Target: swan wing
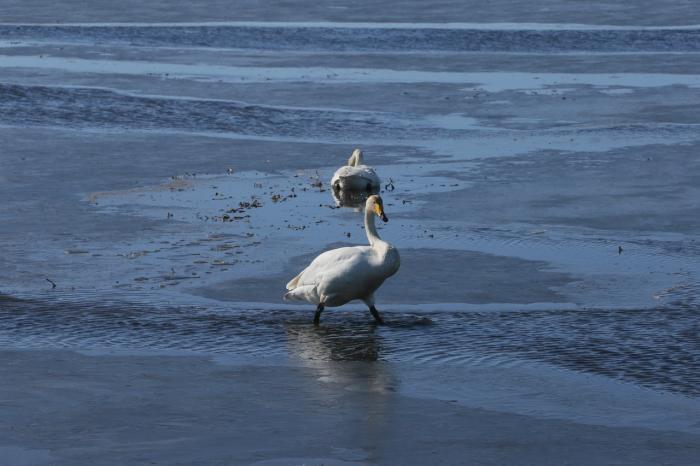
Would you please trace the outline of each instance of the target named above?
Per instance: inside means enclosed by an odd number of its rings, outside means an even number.
[[[374,169],[365,165],[355,166],[356,167],[346,166],[342,167],[336,171],[331,181],[331,186],[336,186],[336,183],[340,183],[342,188],[347,189],[354,189],[361,190],[366,189],[367,185],[374,187],[380,187],[380,180]]]
[[[325,279],[333,277],[342,274],[354,264],[368,254],[370,249],[368,246],[356,246],[339,248],[324,252],[315,258],[308,267],[297,276],[295,286],[312,285],[316,285],[320,283]]]
[[[351,175],[355,167],[348,166],[344,166],[335,171],[331,181],[331,185],[334,186],[336,182],[342,179],[344,179]]]
[[[377,184],[379,184],[379,178],[376,173],[376,172],[373,168],[366,165],[359,165],[361,166],[352,167],[354,170],[353,176],[358,176],[370,180],[376,180]]]
[[[319,255],[304,269],[300,273],[287,283],[286,290],[293,290],[299,287],[309,285],[313,285],[317,284],[324,271],[331,267],[335,263],[342,261],[345,256],[350,254],[342,250],[352,248],[339,248],[327,251]]]
[[[335,300],[346,302],[363,294],[364,287],[362,278],[371,271],[370,258],[372,253],[370,246],[355,246],[335,249],[325,252],[314,259],[309,266],[287,284],[289,292],[285,294],[285,299],[292,299],[303,300],[315,303],[321,302],[322,296],[331,297]],[[328,305],[334,305],[330,301]]]

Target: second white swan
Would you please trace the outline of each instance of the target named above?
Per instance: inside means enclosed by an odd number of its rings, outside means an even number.
[[[373,168],[364,164],[362,151],[356,148],[353,152],[346,165],[338,169],[332,177],[331,184],[334,190],[369,191],[378,192],[380,185],[380,180]]]

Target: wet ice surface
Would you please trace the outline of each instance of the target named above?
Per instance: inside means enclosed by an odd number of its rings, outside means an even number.
[[[214,25],[0,25],[0,131],[3,135],[0,219],[6,227],[0,240],[2,292],[28,301],[0,300],[0,345],[25,348],[180,350],[258,359],[276,357],[308,361],[379,361],[436,366],[516,366],[538,362],[693,397],[699,395],[700,343],[698,336],[700,179],[697,102],[700,97],[700,28],[683,28],[523,26],[317,24],[271,25],[233,23]],[[389,222],[379,233],[402,250],[403,269],[378,292],[378,306],[392,324],[376,328],[360,306],[327,311],[321,328],[310,327],[311,309],[280,302],[284,284],[321,249],[365,241],[358,212],[337,208],[328,188],[329,177],[356,144],[362,146],[381,177]]]

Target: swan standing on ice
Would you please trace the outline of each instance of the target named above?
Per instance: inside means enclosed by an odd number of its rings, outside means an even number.
[[[331,185],[335,191],[342,190],[365,191],[371,191],[378,192],[380,185],[380,180],[373,168],[363,164],[362,151],[359,149],[355,149],[348,161],[347,165],[342,167],[336,171],[331,180]]]
[[[377,195],[371,195],[365,203],[364,222],[369,246],[344,247],[324,252],[313,260],[310,265],[286,285],[288,292],[284,295],[284,299],[307,301],[317,305],[314,321],[315,326],[319,324],[321,314],[326,306],[332,307],[341,306],[357,298],[365,302],[376,322],[384,324],[374,304],[374,293],[384,281],[399,271],[400,259],[397,249],[379,237],[375,227],[375,214],[385,222],[389,221],[383,210],[382,199]]]

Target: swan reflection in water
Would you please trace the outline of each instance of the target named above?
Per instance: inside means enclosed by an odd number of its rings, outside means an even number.
[[[330,319],[319,326],[310,326],[305,318],[284,323],[286,345],[289,355],[301,365],[313,378],[306,387],[308,397],[343,412],[350,406],[352,411],[348,414],[343,425],[344,435],[356,439],[370,457],[383,448],[383,440],[391,428],[396,411],[394,392],[398,391],[399,381],[394,375],[390,364],[381,360],[381,326],[354,319],[348,322],[349,315],[344,315],[340,320]]]
[[[365,206],[367,199],[371,196],[379,193],[379,188],[368,191],[357,191],[337,189],[331,189],[331,193],[337,207],[351,208],[359,211],[361,209]]]
[[[304,366],[315,371],[320,382],[334,384],[340,384],[344,389],[370,393],[380,397],[396,390],[397,380],[392,377],[387,363],[380,361],[380,339],[377,325],[332,323],[318,327],[309,326],[307,322],[285,323],[286,342],[289,354]]]
[[[338,323],[316,327],[311,327],[305,322],[286,322],[285,327],[286,338],[291,354],[303,361],[358,361],[373,362],[379,360],[379,345],[376,333],[377,325],[361,325],[350,323],[345,325]]]

